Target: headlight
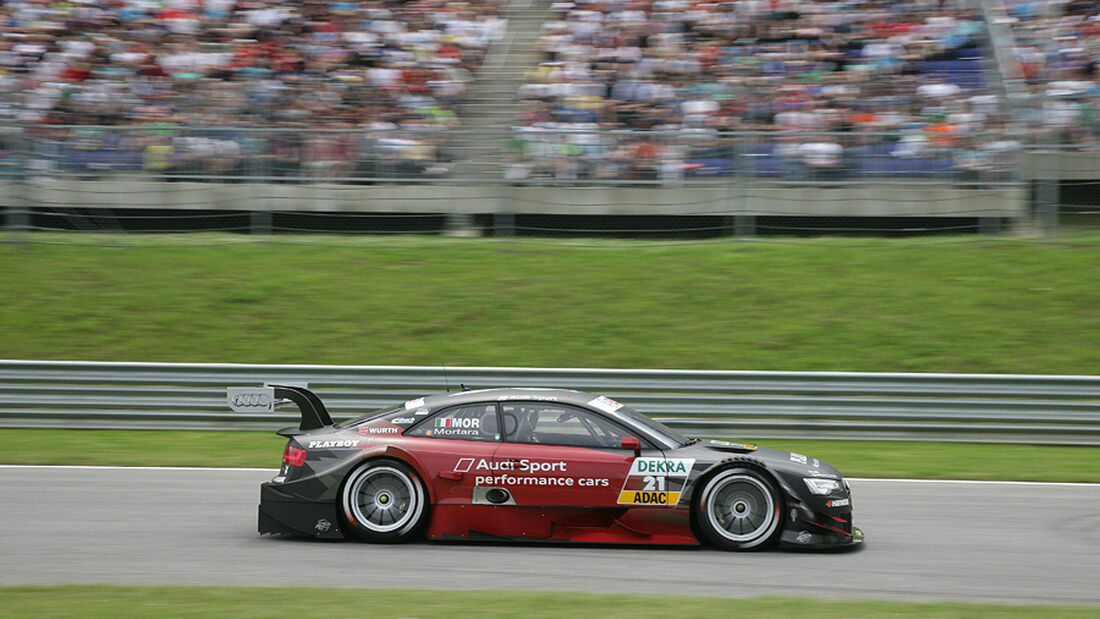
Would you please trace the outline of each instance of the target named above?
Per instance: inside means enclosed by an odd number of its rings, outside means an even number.
[[[842,486],[840,481],[832,479],[822,478],[804,478],[804,481],[811,493],[818,495],[826,495],[841,490]]]

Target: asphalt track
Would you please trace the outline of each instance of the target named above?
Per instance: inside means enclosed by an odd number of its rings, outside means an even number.
[[[398,546],[376,546],[347,542],[320,542],[257,536],[255,529],[258,484],[274,474],[263,470],[81,468],[77,467],[0,467],[0,584],[163,584],[362,587],[446,589],[514,589],[728,596],[780,595],[1033,603],[1100,604],[1100,485],[852,480],[856,524],[866,532],[867,544],[855,553],[774,552],[742,554],[703,549],[418,543]]]

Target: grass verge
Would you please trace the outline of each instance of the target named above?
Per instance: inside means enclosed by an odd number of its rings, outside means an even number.
[[[892,442],[878,441],[838,441],[760,440],[760,444],[811,455],[834,465],[848,477],[865,477],[1080,482],[1100,483],[1100,469],[1096,466],[1098,450],[1092,447],[998,444]],[[0,429],[0,443],[6,445],[0,459],[3,464],[235,467],[277,468],[285,439],[271,433],[241,431],[227,432],[108,430]]]
[[[357,237],[351,241],[309,237],[273,237],[279,244],[248,243],[227,235],[189,235],[186,242],[209,245],[173,245],[163,237],[124,237],[126,247],[0,244],[0,350],[5,358],[200,362],[690,368],[709,369],[1033,373],[1089,373],[1100,363],[1100,243],[1046,243],[1008,239],[824,239],[787,244],[758,242],[657,245],[591,239],[587,248],[559,242]],[[49,243],[91,243],[88,235],[49,235]]]
[[[987,617],[1096,617],[1097,607],[1043,605],[1006,605],[944,602],[928,603],[858,600],[819,600],[789,597],[763,597],[736,599],[656,595],[615,595],[564,592],[397,590],[295,588],[290,596],[283,588],[147,586],[60,586],[0,587],[0,595],[5,601],[0,617],[115,617],[138,616],[177,617],[327,617],[347,615],[349,607],[362,617],[572,617],[595,616],[608,618],[655,617],[728,617],[732,614],[759,617],[933,617],[954,618]]]

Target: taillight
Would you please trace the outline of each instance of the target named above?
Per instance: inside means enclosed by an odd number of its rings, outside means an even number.
[[[283,457],[283,463],[290,466],[294,466],[298,467],[303,466],[308,452],[304,449],[297,448],[291,445],[287,445]]]

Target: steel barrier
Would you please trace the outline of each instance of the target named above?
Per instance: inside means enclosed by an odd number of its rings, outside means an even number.
[[[293,424],[292,414],[232,414],[225,403],[225,388],[271,382],[307,383],[322,397],[338,421],[428,393],[465,388],[550,386],[605,393],[683,432],[696,435],[733,437],[748,440],[775,438],[810,438],[960,441],[1100,445],[1100,376],[990,375],[821,372],[780,372],[488,367],[454,367],[198,364],[0,360],[0,427],[244,430],[274,429]]]

